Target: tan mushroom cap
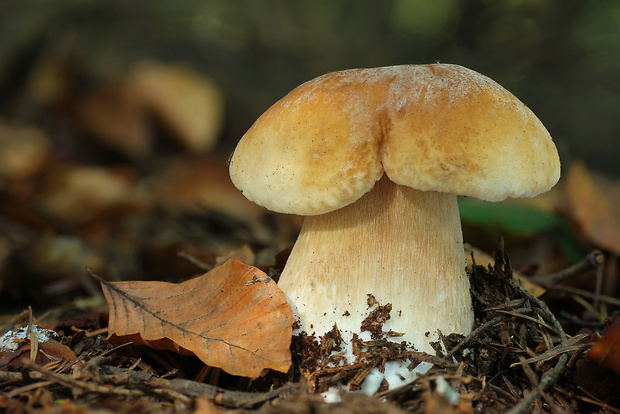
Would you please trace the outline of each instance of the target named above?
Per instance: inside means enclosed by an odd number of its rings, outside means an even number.
[[[299,86],[267,110],[244,135],[231,158],[230,171],[232,180],[247,198],[273,211],[306,215],[322,214],[350,204],[368,192],[385,172],[393,182],[420,190],[427,190],[470,196],[489,201],[499,201],[509,197],[531,197],[548,190],[559,180],[560,161],[550,135],[537,117],[513,95],[491,79],[464,67],[447,64],[431,64],[348,70],[326,74]]]

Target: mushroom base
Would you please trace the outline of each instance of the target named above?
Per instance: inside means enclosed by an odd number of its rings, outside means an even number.
[[[473,316],[459,214],[456,196],[444,193],[420,191],[396,184],[384,176],[371,191],[354,203],[327,214],[306,217],[299,236],[281,276],[279,283],[300,322],[302,331],[319,336],[330,330],[336,323],[345,341],[360,330],[360,326],[369,313],[368,294],[372,294],[381,305],[392,304],[391,318],[385,322],[383,329],[404,333],[397,341],[405,340],[413,343],[418,350],[433,352],[429,342],[438,340],[438,330],[445,334],[456,333],[466,334],[471,331]]]

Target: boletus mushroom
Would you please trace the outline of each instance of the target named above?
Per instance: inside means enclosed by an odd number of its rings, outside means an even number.
[[[367,295],[372,294],[380,304],[392,304],[391,317],[383,328],[405,333],[401,340],[411,341],[419,350],[431,351],[429,342],[437,339],[437,332],[467,334],[472,330],[473,316],[457,200],[457,194],[497,202],[508,197],[531,197],[550,189],[560,178],[560,162],[554,143],[540,120],[519,100],[493,80],[467,68],[447,63],[346,70],[327,74],[302,84],[268,109],[243,136],[230,160],[230,178],[247,198],[271,210],[307,216],[278,283],[300,320],[301,329],[321,336],[336,324],[346,338],[358,331],[368,312]]]

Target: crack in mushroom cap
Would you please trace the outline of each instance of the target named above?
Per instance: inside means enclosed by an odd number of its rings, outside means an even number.
[[[548,190],[559,180],[560,161],[553,141],[540,120],[517,98],[490,78],[458,65],[430,64],[347,70],[326,74],[300,85],[266,111],[243,136],[231,158],[230,173],[233,182],[248,199],[273,211],[305,215],[324,214],[352,203],[369,191],[384,173],[395,183],[421,190],[435,191],[475,197],[487,201],[499,201],[509,197],[531,197]]]

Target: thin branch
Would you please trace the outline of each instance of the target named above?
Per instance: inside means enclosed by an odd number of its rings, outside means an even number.
[[[557,285],[550,288],[554,291],[570,293],[590,299],[599,300],[597,301],[601,302],[616,306],[620,306],[620,299],[615,298],[610,296],[602,295],[597,295],[589,291],[569,286]]]
[[[506,316],[499,316],[492,319],[479,326],[463,339],[449,351],[446,355],[446,359],[448,359],[454,355],[460,350],[464,348],[476,338],[484,332],[502,322],[506,319],[511,316],[515,317],[515,314],[520,314],[529,312],[533,309],[529,306],[512,310],[511,312],[501,312]]]
[[[101,378],[102,382],[131,387],[138,386],[142,388],[147,387],[157,390],[167,389],[191,398],[201,397],[213,401],[217,404],[229,408],[236,408],[249,407],[253,405],[274,399],[282,394],[290,391],[298,385],[285,386],[265,393],[258,393],[227,390],[216,386],[184,379],[174,379],[170,380],[158,377],[149,373],[140,371],[135,371],[109,366],[103,366]]]
[[[601,267],[604,263],[604,254],[598,250],[594,250],[587,255],[581,262],[555,273],[548,275],[542,275],[529,278],[528,280],[534,283],[547,287],[572,279],[583,274],[588,271]]]
[[[477,337],[487,330],[497,325],[503,321],[508,318],[507,314],[506,316],[500,316],[492,319],[484,323],[474,330],[456,345],[447,353],[446,358],[450,358],[457,352],[462,349],[468,344],[470,343]]]
[[[569,358],[567,353],[562,353],[555,366],[543,374],[539,383],[539,386],[535,388],[516,405],[511,409],[506,414],[518,414],[526,412],[534,401],[545,392],[553,385],[557,382],[561,373],[565,368]],[[512,282],[516,288],[520,290],[525,297],[529,300],[531,304],[539,309],[543,315],[542,316],[550,322],[556,332],[561,337],[561,346],[566,346],[570,344],[568,338],[561,325],[547,306],[547,305],[530,292],[519,287],[516,283]]]
[[[212,269],[212,266],[211,266],[199,259],[193,256],[186,252],[181,251],[177,253],[178,257],[183,259],[185,260],[196,267],[200,270],[204,272],[207,272]]]
[[[553,327],[552,327],[543,321],[538,320],[535,318],[512,311],[497,310],[496,312],[501,313],[519,318],[525,319],[544,327],[550,330],[554,331]]]
[[[75,379],[68,375],[55,373],[27,359],[23,359],[22,362],[24,366],[38,372],[44,376],[54,381],[66,386],[80,388],[87,392],[96,393],[106,395],[113,395],[129,397],[140,397],[145,394],[141,391],[115,387],[111,388],[106,386],[91,382]]]
[[[590,344],[574,344],[576,345],[561,346],[555,347],[543,353],[519,362],[514,363],[510,365],[510,368],[515,368],[523,363],[530,363],[542,361],[547,361],[565,353],[577,351],[580,351],[591,346]]]
[[[620,409],[615,408],[610,406],[606,404],[591,398],[577,395],[576,398],[588,403],[591,404],[595,405],[601,408],[602,412],[606,412],[608,411],[613,413],[620,414]]]
[[[543,374],[539,383],[539,386],[535,388],[516,405],[506,412],[506,414],[520,414],[526,412],[534,401],[543,393],[554,384],[556,383],[568,360],[568,354],[562,354],[555,367]]]
[[[543,390],[541,388],[535,373],[523,357],[520,357],[520,363],[525,374],[528,379],[532,385],[537,390],[539,394],[551,407],[555,407],[555,404],[552,398]]]

